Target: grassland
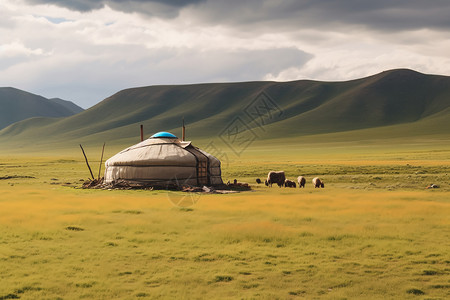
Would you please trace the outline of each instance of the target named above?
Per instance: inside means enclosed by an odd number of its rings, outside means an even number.
[[[271,169],[284,169],[290,178],[303,174],[309,178],[305,189],[280,189],[253,184],[253,191],[229,195],[193,194],[189,205],[174,206],[186,194],[162,191],[117,191],[80,189],[81,181],[89,176],[81,155],[77,150],[55,153],[1,155],[0,163],[0,299],[217,299],[446,299],[450,297],[450,149],[448,142],[413,143],[394,146],[388,142],[371,145],[331,143],[289,144],[284,140],[270,145],[255,143],[238,156],[229,151],[225,153],[223,171],[224,180],[238,179],[252,183]],[[308,181],[317,174],[325,180],[325,189],[314,189]],[[87,148],[87,153],[96,169],[98,165],[99,149]],[[429,183],[440,184],[440,189],[425,190]],[[107,158],[119,149],[107,149]]]

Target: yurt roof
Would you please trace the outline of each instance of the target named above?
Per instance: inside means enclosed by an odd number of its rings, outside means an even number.
[[[171,133],[162,131],[157,133],[156,133],[151,136],[151,138],[177,138],[176,136]]]
[[[149,138],[139,143],[129,147],[121,151],[106,161],[106,165],[138,165],[142,166],[157,165],[183,165],[196,166],[197,160],[191,149],[197,149],[199,151],[209,159],[211,165],[220,165],[220,161],[210,154],[195,147],[193,148],[190,141],[182,141],[172,134],[167,132],[160,132],[153,135]],[[166,137],[161,137],[161,135],[166,135]]]

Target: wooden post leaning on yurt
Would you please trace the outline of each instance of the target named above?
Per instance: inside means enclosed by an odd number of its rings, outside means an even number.
[[[141,123],[140,128],[140,137],[141,143],[144,139],[143,126]]]

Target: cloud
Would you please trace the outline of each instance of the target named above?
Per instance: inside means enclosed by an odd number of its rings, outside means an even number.
[[[197,15],[208,22],[212,22],[228,24],[235,26],[246,26],[246,28],[261,26],[265,29],[272,27],[274,30],[286,28],[325,28],[336,30],[350,26],[362,26],[383,31],[402,30],[412,30],[420,28],[431,28],[448,29],[450,25],[450,2],[445,0],[431,0],[427,1],[417,0],[382,0],[372,1],[350,0],[335,1],[325,0],[286,0],[282,1],[270,0],[262,1],[258,0],[234,1],[230,2],[226,1],[210,0],[196,7],[190,7],[192,15]]]
[[[151,16],[169,17],[172,18],[177,16],[180,9],[187,6],[201,2],[203,0],[131,0],[127,1],[119,0],[25,0],[31,4],[49,4],[67,8],[68,9],[83,12],[87,12],[104,8],[106,6],[110,7],[116,10],[129,13],[139,13]]]
[[[56,6],[68,8],[68,9],[83,12],[91,11],[96,9],[100,9],[104,7],[104,2],[106,1],[100,0],[60,0],[62,1],[56,0],[25,0],[30,4],[45,4],[56,5]]]
[[[176,53],[172,53],[165,59],[155,63],[152,66],[156,72],[151,72],[152,81],[160,81],[160,83],[168,83],[175,82],[184,83],[207,82],[251,81],[257,78],[262,78],[269,74],[273,74],[277,75],[283,70],[292,66],[298,67],[302,66],[313,56],[300,50],[293,48],[274,48],[276,49],[254,50],[243,49],[231,50],[211,50],[200,52],[190,49],[176,49]],[[163,53],[167,53],[167,49],[162,49]]]
[[[233,0],[229,1],[215,0],[106,0],[25,0],[31,4],[50,4],[82,12],[97,10],[107,6],[115,10],[130,13],[140,13],[151,17],[172,18],[178,16],[181,10],[188,10],[192,18],[212,24],[227,24],[231,26],[260,26],[266,29],[271,27],[275,30],[295,26],[299,28],[325,28],[334,29],[338,26],[346,27],[360,25],[383,31],[402,30],[413,30],[423,28],[434,28],[444,30],[450,28],[450,2],[446,0],[393,0],[364,1],[358,0],[282,0]]]
[[[313,56],[285,42],[274,44],[270,39],[279,37],[266,37],[250,40],[237,36],[225,28],[202,26],[183,26],[184,20],[145,20],[106,8],[88,14],[70,13],[64,10],[42,7],[24,7],[9,13],[15,25],[11,28],[0,29],[0,34],[5,42],[0,60],[0,81],[4,85],[12,86],[48,97],[58,97],[73,101],[86,108],[120,90],[126,88],[159,84],[178,84],[223,81],[241,81],[259,80],[270,74],[277,77],[284,69],[294,66],[300,68]],[[55,22],[55,20],[70,20],[70,22]]]
[[[23,63],[25,61],[30,61],[36,58],[36,57],[48,55],[49,54],[44,52],[41,48],[33,49],[27,48],[25,45],[18,41],[14,41],[8,44],[4,44],[0,45],[0,71],[5,70],[19,63]]]
[[[18,42],[12,42],[12,43],[0,45],[0,58],[5,58],[21,56],[25,56],[42,55],[43,53],[42,49],[30,49],[24,46],[22,43]]]
[[[424,29],[450,30],[450,1],[446,0],[379,0],[375,1],[345,0],[236,0],[229,1],[215,0],[116,0],[24,0],[30,4],[49,4],[81,12],[90,12],[108,7],[114,10],[126,13],[137,13],[143,16],[167,19],[172,19],[182,15],[189,19],[189,23],[201,23],[206,26],[221,25],[243,29],[250,33],[265,31],[267,32],[290,31],[294,29],[306,29],[327,30],[343,32],[363,28],[382,32],[405,31]]]

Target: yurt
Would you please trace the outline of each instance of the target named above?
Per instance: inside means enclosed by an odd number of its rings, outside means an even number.
[[[121,180],[151,186],[159,186],[166,187],[176,185],[209,186],[223,184],[221,176],[221,163],[217,158],[206,152],[192,145],[190,141],[182,141],[172,134],[168,132],[158,132],[149,138],[118,153],[106,161],[104,181],[105,184],[113,184]]]

